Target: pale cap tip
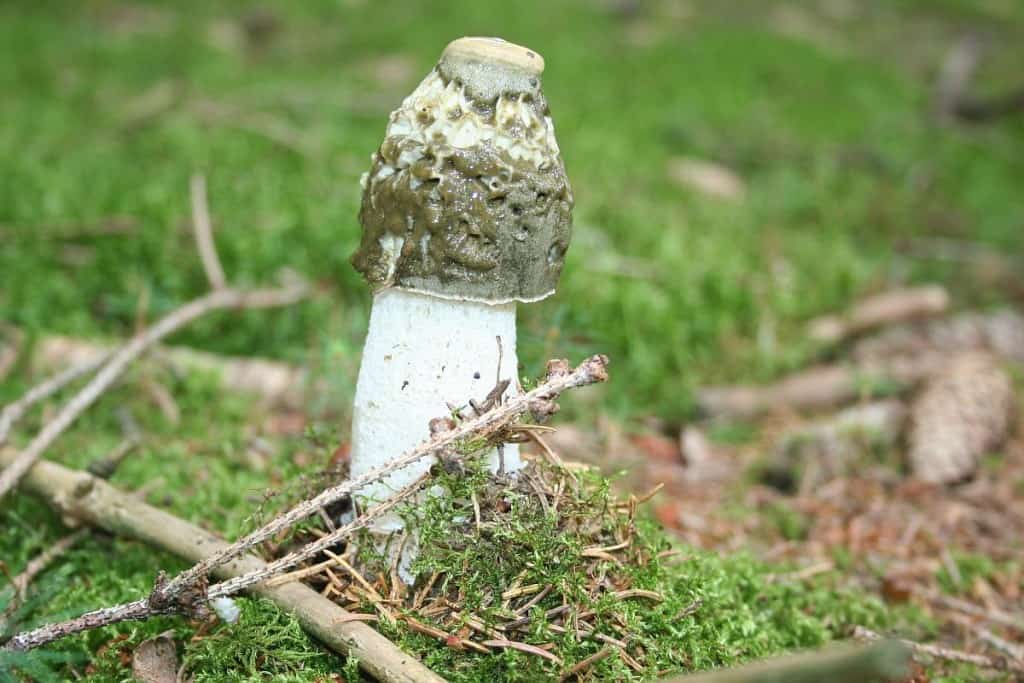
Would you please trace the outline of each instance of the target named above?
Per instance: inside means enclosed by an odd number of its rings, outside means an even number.
[[[539,76],[544,71],[544,59],[540,54],[528,48],[496,38],[486,37],[464,37],[455,40],[448,44],[441,56],[442,60],[453,60],[509,66]]]

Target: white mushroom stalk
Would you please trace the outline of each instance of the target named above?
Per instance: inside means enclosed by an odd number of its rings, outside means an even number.
[[[461,408],[472,414],[471,399],[481,408],[502,397],[494,389],[507,380],[504,396],[517,392],[516,303],[536,301],[555,292],[571,230],[572,196],[541,87],[542,57],[525,48],[492,38],[462,38],[448,45],[436,66],[390,117],[385,137],[362,181],[362,242],[351,261],[376,290],[354,403],[351,470],[354,477],[387,463],[429,437],[429,422]],[[360,498],[382,501],[420,476],[431,464],[421,461],[360,492]],[[489,455],[491,468],[513,472],[521,467],[517,446],[508,443]],[[376,532],[399,530],[402,521],[393,515],[376,523]]]

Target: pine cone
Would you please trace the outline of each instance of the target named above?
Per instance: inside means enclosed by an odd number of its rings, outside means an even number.
[[[953,483],[969,478],[974,474],[983,455],[1001,445],[1007,437],[1013,413],[1014,396],[1011,378],[990,355],[979,353],[969,353],[954,357],[948,367],[930,380],[914,404],[909,439],[909,461],[913,475],[922,480],[935,483]]]

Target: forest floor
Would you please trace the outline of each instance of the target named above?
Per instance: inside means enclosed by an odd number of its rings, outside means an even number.
[[[15,398],[45,374],[31,362],[34,350],[55,334],[86,340],[118,340],[207,289],[192,241],[188,177],[205,174],[219,251],[231,281],[254,285],[295,270],[316,283],[316,296],[292,309],[209,316],[171,339],[172,344],[226,355],[267,357],[307,368],[323,381],[300,407],[270,407],[223,389],[213,374],[142,365],[46,454],[68,466],[83,467],[117,448],[130,424],[145,436],[112,481],[185,518],[232,537],[247,527],[264,497],[342,454],[370,296],[347,261],[358,240],[359,178],[382,135],[387,114],[428,70],[447,41],[461,35],[498,35],[533,47],[547,59],[544,85],[577,201],[573,242],[557,295],[520,309],[519,348],[523,376],[537,376],[548,357],[611,356],[612,382],[565,398],[559,447],[569,459],[597,462],[627,490],[668,483],[650,508],[688,546],[723,558],[708,576],[734,571],[819,592],[851,587],[895,610],[920,610],[904,636],[984,650],[975,624],[952,618],[934,595],[1009,610],[1024,590],[1020,502],[1024,495],[1024,446],[1013,440],[986,461],[974,483],[951,489],[921,486],[903,478],[900,446],[873,451],[868,461],[810,489],[765,475],[780,437],[808,419],[784,405],[765,418],[701,421],[699,390],[710,385],[767,382],[812,364],[844,359],[849,347],[826,347],[808,338],[807,322],[871,294],[929,281],[944,285],[957,312],[1020,305],[1024,299],[1024,116],[973,123],[946,120],[935,108],[940,67],[966,34],[980,36],[985,49],[970,91],[984,98],[1018,88],[1024,49],[1024,8],[1012,0],[737,2],[459,2],[415,5],[395,0],[337,0],[287,5],[93,2],[75,6],[14,1],[0,7],[0,129],[0,342],[21,352],[13,367],[0,367],[0,404]],[[266,603],[247,602],[248,638],[206,638],[207,626],[166,619],[105,629],[65,642],[58,651],[78,658],[57,671],[98,680],[127,680],[132,646],[172,628],[198,681],[226,675],[314,681],[344,669]],[[157,571],[179,569],[182,562],[134,542],[91,534],[36,581],[38,596],[25,618],[38,621],[143,595]],[[0,509],[0,569],[11,574],[66,533],[60,519],[27,495],[16,495]],[[722,663],[845,634],[775,637],[763,648],[743,649],[743,634],[730,634]],[[690,472],[683,435],[698,433],[719,466],[702,479]],[[23,424],[12,440],[22,446],[59,403],[53,402]],[[931,680],[975,680],[976,670],[939,666]]]

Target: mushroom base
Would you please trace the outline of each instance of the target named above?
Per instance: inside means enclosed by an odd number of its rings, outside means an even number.
[[[375,293],[355,395],[352,430],[351,474],[354,478],[402,455],[429,438],[429,421],[452,414],[452,407],[466,407],[470,416],[469,398],[482,404],[499,380],[512,379],[506,395],[517,391],[516,312],[514,303],[491,305],[477,302],[453,301],[392,288]],[[428,457],[390,475],[385,480],[361,489],[357,496],[362,502],[385,500],[396,490],[414,481],[436,462]],[[488,455],[493,472],[503,463],[506,473],[522,468],[517,445],[505,444],[500,455],[496,450]],[[387,515],[377,520],[372,529],[385,534],[403,528],[402,520],[396,515]]]

